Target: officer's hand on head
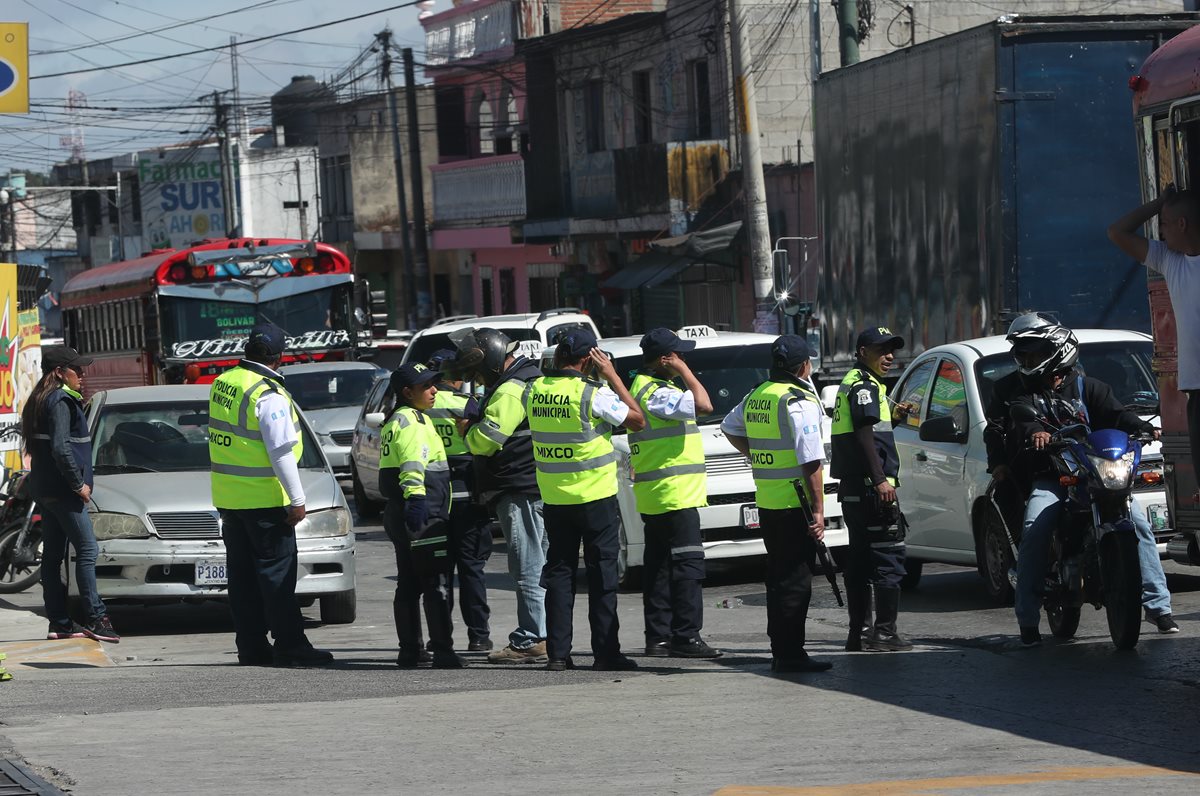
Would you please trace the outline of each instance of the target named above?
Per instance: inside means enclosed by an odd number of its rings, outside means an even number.
[[[609,381],[612,382],[618,378],[615,367],[610,359],[598,348],[593,348],[589,354],[591,360],[594,364],[597,373]]]
[[[304,505],[300,505],[298,506],[289,506],[287,513],[287,521],[288,525],[295,527],[299,522],[303,520],[306,515],[306,510]]]
[[[814,512],[814,520],[810,525],[808,531],[810,536],[817,542],[822,542],[824,538],[824,519],[823,514]]]
[[[891,504],[896,502],[897,499],[895,487],[889,482],[885,480],[874,487],[879,498],[886,504]]]
[[[684,361],[679,357],[677,352],[671,352],[660,359],[661,365],[666,371],[673,375],[677,376],[687,367]]]
[[[1049,442],[1051,438],[1051,433],[1044,431],[1039,431],[1031,434],[1031,443],[1035,449],[1040,450],[1044,448]]]

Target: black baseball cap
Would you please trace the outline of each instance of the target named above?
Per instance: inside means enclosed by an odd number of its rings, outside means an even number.
[[[402,388],[426,384],[436,381],[440,375],[437,370],[432,370],[420,363],[409,363],[399,366],[392,375],[390,381],[390,385],[394,393],[399,393]]]
[[[890,345],[893,350],[904,348],[905,344],[903,337],[894,334],[886,327],[871,327],[862,331],[857,338],[856,350],[869,346]]]
[[[433,352],[429,357],[426,363],[427,367],[432,370],[439,371],[443,373],[450,373],[457,370],[455,363],[458,354],[456,351],[448,349],[440,349]]]
[[[674,332],[666,328],[660,327],[651,330],[644,335],[640,342],[640,346],[645,356],[650,357],[664,356],[673,352],[687,352],[695,349],[697,344],[695,340],[683,340]]]
[[[92,364],[94,360],[89,357],[82,356],[74,349],[65,345],[47,345],[42,347],[42,373],[48,373],[59,367],[65,367],[76,371]]]
[[[595,334],[589,329],[583,328],[569,330],[559,338],[557,352],[558,356],[567,356],[575,360],[587,355],[599,344]]]
[[[812,351],[804,337],[792,334],[779,336],[772,345],[771,350],[773,365],[789,370],[793,370],[812,358]]]
[[[253,345],[261,347],[270,355],[281,355],[286,347],[286,335],[281,328],[272,323],[266,322],[257,324],[251,329],[247,344],[248,348]]]

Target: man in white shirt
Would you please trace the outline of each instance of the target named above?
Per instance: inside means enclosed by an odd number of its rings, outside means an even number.
[[[1122,251],[1164,277],[1170,297],[1177,329],[1177,388],[1186,394],[1190,448],[1194,467],[1200,460],[1200,196],[1191,191],[1177,192],[1170,184],[1160,196],[1125,215],[1108,228],[1108,237]],[[1156,214],[1163,240],[1148,240],[1138,232]]]
[[[810,562],[815,556],[815,543],[823,540],[823,444],[820,432],[824,409],[810,379],[812,368],[810,350],[805,339],[797,335],[783,335],[772,344],[770,377],[744,398],[724,419],[721,429],[735,448],[751,458],[762,533],[768,559],[766,580],[768,623],[773,672],[818,672],[832,668],[830,663],[810,658],[804,650],[806,618],[812,592]],[[814,520],[807,523],[797,488],[803,488]],[[786,408],[787,423],[781,422]]]

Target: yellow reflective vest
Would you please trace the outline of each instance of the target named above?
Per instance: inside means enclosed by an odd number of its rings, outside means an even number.
[[[249,509],[282,507],[290,505],[290,500],[272,468],[267,449],[262,439],[256,408],[258,401],[271,392],[281,394],[288,402],[292,421],[299,433],[300,426],[295,404],[279,379],[245,361],[216,378],[210,391],[209,416],[209,450],[211,466],[211,484],[213,504],[217,509]],[[299,439],[292,451],[298,462],[303,452],[303,438],[298,433]]]
[[[673,387],[670,381],[640,371],[633,380],[631,392],[642,410],[646,423],[644,430],[629,433],[633,486],[638,513],[656,515],[679,509],[707,506],[707,487],[704,448],[699,429],[694,419],[681,421],[663,419],[651,414],[646,405],[655,392],[664,387]]]
[[[799,508],[800,504],[793,482],[800,478],[811,505],[814,500],[806,481],[803,466],[796,454],[796,437],[789,413],[789,406],[793,401],[808,400],[821,407],[819,396],[796,383],[768,381],[761,384],[746,397],[743,407],[743,416],[750,448],[753,477],[756,491],[756,503],[760,508],[771,509]]]
[[[600,385],[573,371],[564,371],[558,374],[540,377],[531,384],[526,399],[526,409],[533,445],[537,481],[544,503],[554,505],[578,505],[614,496],[617,491],[616,456],[610,440],[611,427],[591,411],[592,399]]]

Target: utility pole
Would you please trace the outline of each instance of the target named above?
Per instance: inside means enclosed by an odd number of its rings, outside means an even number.
[[[241,102],[239,74],[239,60],[237,52],[237,36],[230,36],[231,73],[233,101],[232,139],[236,140],[236,151],[231,144],[231,171],[236,181],[240,174],[241,158],[244,147],[249,143],[249,135],[245,125],[246,116]],[[239,197],[235,188],[233,194],[233,218],[226,225],[232,225],[239,235],[243,233],[245,216],[251,215],[249,204],[252,192],[248,191],[246,197]]]
[[[842,67],[858,63],[860,59],[858,45],[858,15],[857,0],[837,0],[837,10],[839,34],[840,63]]]
[[[403,48],[402,53],[404,66],[410,165],[411,190],[413,199],[414,243],[414,274],[417,290],[417,310],[419,327],[425,327],[433,321],[431,280],[428,258],[428,245],[426,229],[426,211],[424,198],[423,175],[413,53],[412,48]]]
[[[814,83],[821,74],[822,62],[821,32],[820,15],[820,0],[809,0],[810,27],[811,71],[812,79]]]
[[[221,101],[221,92],[214,91],[212,95],[214,102],[216,132],[218,140],[222,186],[222,197],[224,206],[225,236],[231,238],[239,237],[241,233],[240,226],[237,221],[237,189],[234,183],[235,175],[232,160],[229,133],[228,105]]]
[[[753,56],[747,39],[748,22],[739,12],[739,0],[728,0],[731,53],[733,62],[735,111],[741,140],[743,194],[746,213],[746,223],[751,254],[751,268],[756,304],[755,323],[756,331],[768,331],[775,323],[772,283],[773,270],[764,176],[759,136],[753,73]]]
[[[306,204],[303,193],[301,178],[301,164],[299,159],[294,159],[294,169],[297,193],[297,205],[299,214],[300,230],[300,240],[308,240]]]
[[[399,130],[399,120],[391,73],[391,29],[385,29],[376,36],[381,52],[381,71],[385,84],[392,131],[394,166],[402,247],[404,281],[405,285],[404,296],[404,325],[411,329],[417,310],[417,296],[413,254],[408,223],[407,202],[405,192],[403,160]]]

